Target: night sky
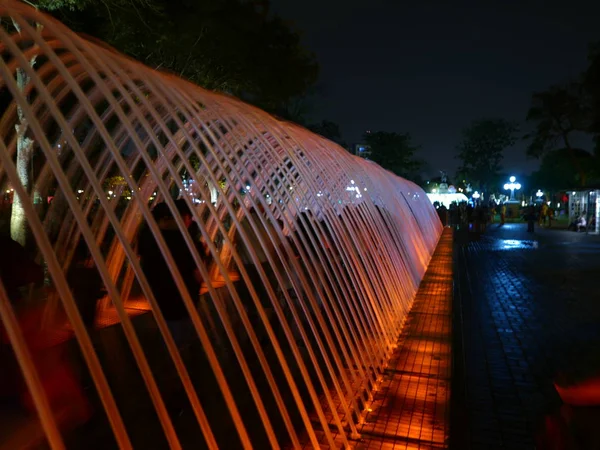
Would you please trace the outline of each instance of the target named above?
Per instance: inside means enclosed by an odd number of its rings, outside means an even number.
[[[303,44],[315,53],[321,68],[318,94],[312,102],[312,120],[328,119],[340,124],[345,140],[357,143],[365,129],[410,132],[415,142],[422,145],[422,155],[427,161],[432,175],[442,168],[453,174],[459,163],[454,157],[461,130],[474,118],[497,117],[524,122],[532,92],[573,77],[586,68],[588,43],[600,39],[600,0],[583,1],[485,0],[474,1],[328,0],[272,0],[273,10],[303,32]],[[521,142],[506,153],[504,169],[518,174],[531,172],[539,162],[525,159],[524,152],[525,144]]]

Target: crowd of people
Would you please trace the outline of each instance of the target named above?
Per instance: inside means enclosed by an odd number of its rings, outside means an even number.
[[[455,227],[469,227],[472,231],[479,232],[485,232],[487,226],[496,222],[497,217],[500,226],[504,225],[507,219],[513,219],[517,217],[512,208],[508,208],[505,203],[497,204],[493,202],[472,204],[465,202],[458,203],[454,202],[450,204],[449,208],[435,201],[434,205],[443,224]],[[519,212],[520,218],[528,224],[528,231],[533,232],[535,223],[539,226],[551,227],[555,218],[555,210],[545,203],[538,205],[530,204]],[[585,226],[585,217],[575,226],[578,227]]]

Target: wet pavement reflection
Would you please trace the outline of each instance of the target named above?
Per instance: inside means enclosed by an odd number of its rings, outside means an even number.
[[[496,247],[500,250],[534,249],[538,249],[538,242],[536,241],[525,240],[507,239],[495,239],[492,245]]]
[[[465,416],[462,428],[466,435],[464,442],[471,448],[526,449],[536,448],[600,448],[594,438],[596,431],[584,426],[597,409],[591,408],[587,414],[577,409],[567,416],[571,421],[563,419],[565,409],[553,383],[557,380],[566,385],[574,385],[600,373],[600,305],[597,282],[600,271],[600,237],[583,233],[538,229],[533,233],[526,233],[526,224],[511,224],[503,227],[490,227],[485,235],[465,234],[456,249],[456,281],[462,315],[465,392]],[[580,425],[574,441],[561,440],[552,430],[567,430],[571,440],[576,424]],[[548,447],[544,442],[562,446]]]

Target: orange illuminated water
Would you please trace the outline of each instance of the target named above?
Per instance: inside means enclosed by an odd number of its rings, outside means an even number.
[[[169,447],[181,448],[182,438],[148,358],[148,351],[130,317],[149,310],[183,388],[207,448],[222,447],[210,404],[202,400],[166,322],[140,262],[136,245],[140,226],[148,227],[164,257],[181,297],[232,427],[242,448],[255,448],[257,434],[271,447],[298,446],[307,438],[315,448],[340,442],[349,447],[364,416],[364,409],[394,348],[394,344],[441,233],[441,226],[431,203],[419,187],[294,124],[284,122],[228,96],[212,93],[171,75],[159,73],[110,50],[84,40],[59,23],[18,2],[4,1],[0,7],[3,23],[16,22],[21,33],[8,26],[0,30],[0,88],[11,101],[0,117],[0,188],[21,198],[30,233],[28,244],[47,269],[47,288],[39,303],[44,309],[44,328],[67,322],[79,347],[119,448],[133,447],[119,399],[107,379],[107,367],[97,355],[66,277],[78,242],[84,242],[108,293],[99,305],[96,326],[120,325]],[[0,316],[30,391],[47,440],[53,448],[63,448],[65,429],[47,398],[43,374],[39,374],[4,287],[0,291]],[[198,292],[190,292],[151,211],[161,201],[171,210],[204,283]],[[187,230],[173,200],[178,197],[184,198],[200,231],[198,237]],[[14,126],[24,127],[34,149],[27,162],[28,187],[24,189],[22,141]],[[25,85],[17,83],[17,71],[30,77]],[[319,441],[314,429],[325,430],[326,443]],[[198,252],[198,240],[206,246],[208,258]]]

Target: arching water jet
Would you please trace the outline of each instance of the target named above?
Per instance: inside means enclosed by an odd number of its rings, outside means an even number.
[[[373,388],[381,376],[442,229],[432,205],[420,188],[296,125],[281,121],[233,98],[209,92],[173,76],[153,71],[108,49],[82,39],[51,18],[9,0],[0,6],[1,18],[12,18],[21,30],[0,29],[3,110],[0,125],[0,186],[22,198],[30,231],[29,246],[48,273],[46,294],[34,300],[44,311],[44,330],[68,330],[81,354],[98,398],[95,407],[105,413],[109,423],[98,420],[98,427],[110,429],[119,448],[137,446],[150,436],[175,449],[191,441],[198,446],[252,448],[330,444],[350,446]],[[67,432],[48,397],[44,376],[36,370],[34,351],[19,333],[18,319],[6,292],[0,288],[0,315],[19,360],[49,443],[59,449]],[[155,278],[148,279],[149,267],[139,248],[140,229],[146,232],[166,266],[164,277],[170,284],[191,332],[184,344],[166,309]],[[98,304],[94,328],[86,327],[81,315],[83,305],[68,276],[82,246],[90,254],[85,267],[99,276],[108,293]],[[16,167],[18,110],[26,117],[33,146],[32,176],[25,190]],[[136,374],[124,374],[91,339],[102,341],[120,326],[123,340],[111,352],[123,353]],[[153,414],[123,406],[129,393],[121,385],[128,376],[140,380],[138,393]],[[194,423],[183,425],[168,403],[179,394]],[[30,78],[24,89],[15,82],[18,69]],[[143,417],[144,432],[131,423],[131,414]],[[190,273],[197,271],[199,289],[191,289]],[[175,248],[169,239],[173,230],[182,244]],[[181,392],[170,393],[170,385],[181,386]],[[195,225],[187,223],[186,208]]]

